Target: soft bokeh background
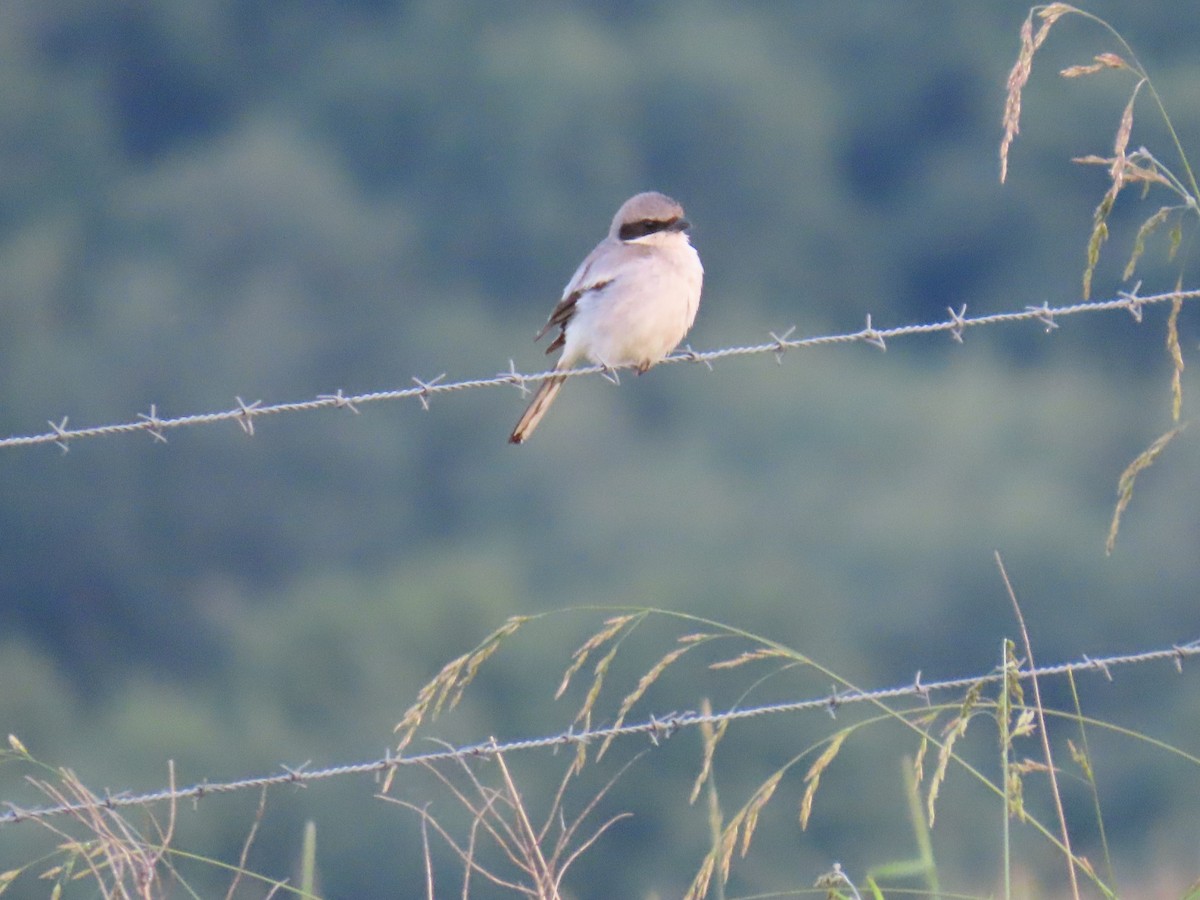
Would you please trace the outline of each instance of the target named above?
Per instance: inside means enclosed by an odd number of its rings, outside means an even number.
[[[1058,24],[1036,65],[1006,186],[998,183],[999,122],[1024,2],[533,3],[4,0],[0,31],[0,435],[43,431],[48,418],[80,425],[228,409],[236,396],[273,402],[410,385],[411,376],[465,378],[546,365],[531,337],[623,198],[655,187],[684,202],[708,273],[694,348],[756,343],[792,325],[811,335],[943,318],[948,305],[983,314],[1078,299],[1091,212],[1106,186],[1103,170],[1070,165],[1070,156],[1106,152],[1132,84],[1123,73],[1064,83],[1052,73],[1116,45],[1082,19]],[[231,425],[173,430],[165,447],[139,435],[4,452],[0,465],[0,729],[98,789],[155,789],[173,758],[181,783],[378,757],[421,683],[510,615],[580,605],[650,605],[718,619],[789,643],[864,687],[988,671],[1015,629],[992,556],[1002,551],[1043,662],[1153,648],[1196,637],[1197,441],[1187,433],[1141,481],[1113,557],[1102,553],[1118,474],[1170,421],[1164,307],[1138,327],[1126,313],[1071,318],[1049,337],[1036,325],[972,330],[961,347],[943,336],[820,350],[658,370],[615,389],[600,379],[574,380],[531,444],[504,444],[523,400],[507,387],[401,404],[263,419],[251,439]],[[899,766],[916,741],[882,728],[827,772],[808,833],[794,823],[800,781],[786,781],[735,884],[740,892],[807,886],[836,859],[856,874],[912,853]],[[317,820],[321,879],[329,897],[418,896],[423,882],[416,817],[372,799],[373,784],[345,780],[271,796],[251,867],[289,876],[306,816]],[[582,860],[570,890],[579,898],[679,896],[706,850],[704,811],[685,802],[699,756],[694,733],[635,764],[604,808],[635,812]],[[1195,877],[1197,772],[1138,743],[1097,738],[1097,767],[1121,884],[1178,893]],[[436,736],[465,741],[552,733],[567,725],[575,706],[551,698],[571,650],[600,622],[597,614],[543,619],[503,648]],[[1120,28],[1152,73],[1186,148],[1200,147],[1200,22],[1190,1],[1090,4]],[[1085,711],[1196,751],[1200,733],[1194,676],[1160,665],[1082,682]],[[945,884],[986,893],[999,877],[999,802],[961,776],[947,784],[935,843]],[[831,729],[821,716],[738,725],[716,771],[729,811],[772,769]],[[253,796],[181,809],[181,846],[234,861],[253,815]],[[693,667],[661,684],[634,715],[733,702],[747,681]],[[1113,295],[1138,222],[1159,203],[1121,198],[1094,293]],[[665,625],[642,633],[619,658],[604,717],[679,631]],[[4,832],[0,871],[45,850],[36,825]],[[1162,124],[1143,102],[1132,139],[1175,164]],[[1179,274],[1157,242],[1146,255],[1143,294],[1171,288]],[[821,695],[829,680],[799,673],[751,700]],[[1042,841],[1028,839],[1021,864],[1053,883],[1063,871]],[[1085,794],[1070,786],[1082,853],[1100,856]],[[13,764],[0,768],[0,801],[37,802]],[[450,814],[450,799],[414,776],[397,791]],[[520,760],[538,797],[564,760]],[[1195,314],[1186,309],[1180,326],[1189,361],[1196,343]],[[1195,284],[1190,231],[1181,252],[1185,284]],[[973,738],[985,764],[994,734],[982,725]],[[224,873],[193,873],[214,892]]]

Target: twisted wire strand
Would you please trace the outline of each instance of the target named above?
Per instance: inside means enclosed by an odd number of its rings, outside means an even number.
[[[71,429],[68,416],[58,421],[48,420],[51,431],[27,435],[16,435],[0,439],[0,449],[55,443],[66,453],[71,441],[146,431],[154,440],[166,443],[166,430],[234,421],[249,435],[254,435],[254,422],[258,417],[341,407],[357,413],[359,406],[375,402],[416,398],[427,411],[431,397],[453,392],[512,384],[525,394],[529,383],[537,383],[554,376],[574,377],[608,372],[598,364],[557,372],[551,370],[528,374],[517,372],[511,359],[509,370],[491,377],[444,382],[445,373],[426,381],[413,376],[414,387],[347,395],[341,390],[306,400],[264,405],[260,399],[247,404],[241,397],[235,397],[236,407],[227,410],[174,417],[160,417],[155,406],[132,421]],[[948,309],[949,318],[941,321],[876,329],[868,313],[864,329],[853,332],[793,339],[794,326],[780,335],[769,331],[770,342],[697,351],[688,346],[666,358],[663,363],[699,362],[711,368],[713,362],[731,357],[774,354],[778,360],[789,350],[850,343],[868,343],[885,350],[888,339],[944,332],[961,344],[965,329],[1030,321],[1040,322],[1048,332],[1058,328],[1057,319],[1077,314],[1125,309],[1140,323],[1143,307],[1170,301],[1188,301],[1200,297],[1200,290],[1170,292],[1142,297],[1135,290],[1107,300],[1082,302],[1065,306],[1027,306],[1023,310],[970,317],[966,316],[966,306]]]
[[[0,815],[0,826],[47,819],[55,816],[187,800],[197,801],[207,796],[292,784],[301,784],[350,775],[377,775],[404,766],[493,757],[514,752],[586,744],[602,740],[646,735],[656,747],[680,729],[782,713],[794,713],[822,709],[832,713],[846,705],[919,696],[926,699],[932,693],[997,683],[1005,676],[1002,671],[994,670],[973,676],[923,683],[919,674],[910,684],[864,691],[836,692],[820,697],[703,714],[691,711],[650,718],[638,723],[579,731],[571,729],[552,735],[499,742],[495,739],[411,756],[387,755],[367,762],[335,765],[318,769],[281,765],[282,772],[225,782],[203,782],[182,788],[168,788],[145,793],[107,793],[103,800],[22,809],[12,802],[0,804],[9,810]],[[1113,668],[1170,659],[1180,673],[1184,659],[1200,655],[1200,640],[1167,648],[1073,661],[1017,671],[1016,675],[1023,680],[1087,671],[1099,672],[1111,681]]]

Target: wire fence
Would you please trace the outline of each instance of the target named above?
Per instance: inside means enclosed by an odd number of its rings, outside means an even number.
[[[309,762],[299,766],[281,765],[281,772],[226,782],[204,782],[181,788],[167,788],[145,793],[107,792],[102,800],[23,808],[11,802],[0,803],[8,811],[0,814],[0,827],[59,816],[185,800],[198,801],[206,796],[289,785],[304,785],[312,782],[353,775],[379,775],[408,766],[494,757],[521,751],[558,748],[622,738],[645,736],[657,748],[679,730],[706,724],[712,725],[775,714],[824,710],[833,716],[845,705],[918,697],[927,700],[934,693],[995,684],[1007,676],[1003,670],[994,671],[960,678],[923,683],[919,673],[909,684],[872,690],[846,690],[804,700],[740,708],[706,714],[691,711],[651,717],[638,723],[576,731],[571,729],[552,735],[499,742],[495,739],[411,756],[386,755],[371,761],[309,769]],[[1099,673],[1112,682],[1114,668],[1158,661],[1171,661],[1181,674],[1184,660],[1200,655],[1200,640],[1167,648],[1098,658],[1087,657],[1070,662],[1021,669],[1014,674],[1022,680],[1085,672]]]
[[[69,428],[69,417],[48,421],[51,431],[29,435],[17,435],[0,439],[0,449],[53,443],[66,452],[71,441],[143,432],[156,441],[166,443],[166,430],[235,421],[247,435],[253,435],[255,419],[266,416],[333,408],[358,412],[361,405],[379,401],[417,399],[427,411],[431,398],[443,394],[486,387],[510,385],[527,394],[527,385],[558,375],[572,377],[609,372],[598,364],[559,372],[551,370],[528,374],[519,373],[510,359],[509,370],[491,377],[445,382],[445,373],[428,380],[412,377],[413,387],[346,395],[341,389],[312,399],[266,405],[260,399],[247,403],[240,396],[235,398],[236,407],[221,411],[170,417],[160,416],[155,405],[132,421],[80,428]],[[960,344],[967,328],[1036,321],[1049,333],[1058,327],[1057,319],[1084,313],[1125,309],[1140,323],[1144,306],[1200,298],[1200,290],[1170,292],[1141,297],[1135,289],[1108,300],[1083,302],[1065,306],[1027,306],[1023,310],[972,317],[966,316],[966,307],[948,309],[949,318],[941,321],[876,329],[868,313],[864,328],[853,332],[793,339],[794,326],[780,334],[769,332],[770,342],[697,351],[688,347],[669,356],[665,363],[694,362],[712,368],[712,363],[729,357],[774,354],[779,361],[786,351],[836,344],[867,343],[885,350],[887,340],[925,334],[946,333]]]
[[[101,800],[24,808],[12,802],[0,802],[0,826],[90,811],[140,806],[291,784],[302,784],[349,775],[380,775],[409,765],[492,757],[513,752],[587,744],[594,741],[644,736],[657,745],[681,729],[773,714],[824,709],[831,713],[848,704],[907,698],[998,682],[1005,674],[998,671],[926,684],[918,677],[908,685],[865,691],[847,691],[805,700],[734,709],[708,714],[693,712],[676,713],[631,724],[499,742],[493,740],[409,756],[385,755],[375,760],[314,769],[281,765],[281,772],[225,782],[204,782],[181,788],[167,788],[145,793],[107,792]],[[564,372],[518,373],[511,361],[509,370],[488,378],[446,382],[444,374],[428,380],[413,378],[414,387],[348,395],[341,390],[308,400],[267,405],[236,398],[236,407],[227,410],[174,417],[160,417],[155,406],[132,421],[92,427],[68,428],[68,418],[49,422],[50,432],[0,439],[0,449],[52,443],[67,451],[70,441],[142,432],[163,443],[169,429],[233,421],[252,436],[257,417],[330,408],[347,409],[357,414],[360,406],[375,401],[417,399],[426,410],[432,396],[484,387],[511,385],[526,393],[529,385],[558,374],[571,377],[608,372],[601,366],[580,367]],[[711,367],[715,361],[731,357],[772,354],[780,361],[787,351],[835,344],[868,343],[885,351],[888,340],[924,334],[945,333],[960,343],[967,328],[1035,321],[1049,333],[1058,327],[1058,319],[1084,313],[1126,309],[1140,324],[1144,306],[1200,298],[1200,289],[1138,297],[1136,288],[1112,299],[1052,307],[1047,304],[1018,311],[967,317],[965,305],[942,321],[877,329],[868,314],[864,328],[853,332],[793,339],[794,327],[759,344],[695,351],[690,346],[666,358],[665,363],[695,362]],[[1100,672],[1111,680],[1113,667],[1171,659],[1181,672],[1183,660],[1200,654],[1200,641],[1163,649],[1077,661],[1022,670],[1018,675],[1023,679],[1089,671]]]

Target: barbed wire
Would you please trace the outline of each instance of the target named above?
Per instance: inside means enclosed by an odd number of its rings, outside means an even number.
[[[0,804],[9,810],[0,815],[0,827],[62,815],[188,800],[198,801],[207,796],[292,784],[297,785],[349,775],[378,775],[404,766],[493,757],[521,751],[579,745],[625,737],[645,735],[656,748],[677,731],[704,724],[718,724],[774,714],[822,709],[834,715],[845,705],[920,696],[927,700],[931,693],[996,683],[1006,676],[1002,670],[996,669],[984,674],[924,683],[919,672],[910,684],[871,690],[835,691],[822,697],[742,708],[705,714],[692,711],[655,716],[639,723],[574,731],[573,727],[554,735],[497,742],[495,739],[411,756],[386,755],[371,761],[308,770],[309,762],[293,767],[281,764],[282,772],[226,782],[201,782],[185,788],[168,788],[140,794],[106,792],[103,800],[24,808],[10,801]],[[1100,672],[1109,681],[1113,681],[1112,668],[1171,659],[1180,674],[1184,659],[1200,655],[1200,640],[1161,649],[1096,658],[1084,655],[1083,659],[1016,671],[1020,681],[1086,671]]]
[[[52,443],[67,452],[70,441],[146,431],[155,441],[166,443],[165,431],[176,428],[234,421],[250,436],[255,434],[254,421],[261,416],[336,408],[358,413],[360,406],[373,402],[416,398],[427,411],[432,396],[477,388],[512,385],[526,395],[529,384],[559,375],[570,377],[601,373],[611,375],[607,368],[595,364],[558,372],[551,370],[528,374],[518,373],[511,358],[508,371],[493,376],[445,383],[445,373],[428,380],[412,377],[413,387],[346,395],[342,389],[307,400],[264,405],[260,399],[249,403],[235,396],[236,407],[227,410],[162,418],[153,403],[148,413],[139,413],[134,421],[71,429],[67,415],[57,422],[48,420],[51,431],[29,435],[16,435],[0,439],[0,449]],[[1119,293],[1115,299],[1083,302],[1060,307],[1028,306],[1019,311],[967,317],[965,304],[957,310],[948,308],[949,318],[942,321],[876,329],[868,313],[864,329],[853,332],[793,339],[794,326],[780,334],[769,332],[770,342],[695,352],[690,346],[667,357],[663,363],[699,362],[711,369],[714,361],[736,356],[774,354],[779,362],[786,351],[836,344],[867,343],[884,350],[888,339],[945,332],[961,344],[965,329],[969,328],[1038,320],[1048,333],[1058,328],[1057,318],[1083,313],[1126,309],[1140,324],[1143,307],[1170,301],[1186,301],[1200,298],[1200,290],[1179,291],[1141,297],[1136,294],[1141,282],[1132,291]]]

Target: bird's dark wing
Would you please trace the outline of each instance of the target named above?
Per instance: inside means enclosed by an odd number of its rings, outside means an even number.
[[[566,294],[553,310],[548,320],[535,337],[535,341],[540,340],[547,332],[557,326],[561,329],[559,333],[547,348],[546,353],[550,354],[564,345],[567,325],[575,313],[578,301],[587,294],[602,290],[612,283],[612,277],[577,288]]]

